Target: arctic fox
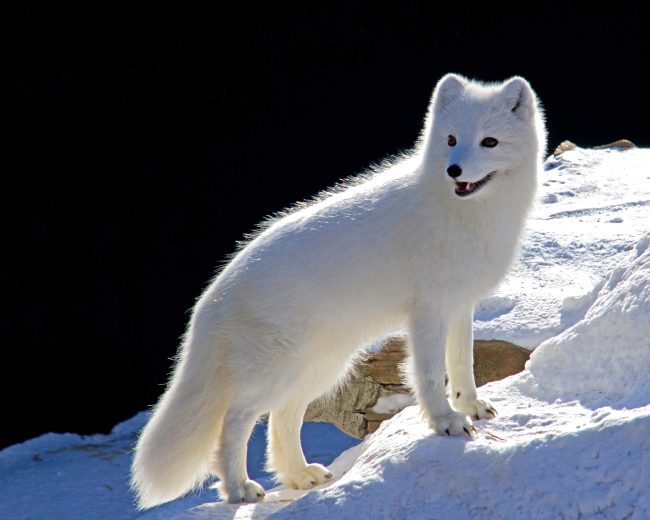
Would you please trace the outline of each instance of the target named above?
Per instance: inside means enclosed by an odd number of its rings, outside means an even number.
[[[496,413],[490,404],[478,399],[473,374],[473,305],[496,287],[510,266],[534,195],[546,139],[543,114],[536,96],[526,80],[517,76],[499,84],[482,84],[452,73],[441,78],[433,93],[423,129],[413,152],[341,185],[266,222],[252,240],[242,247],[196,302],[169,384],[137,442],[131,478],[142,509],[175,499],[200,484],[211,474],[219,477],[219,492],[229,502],[255,502],[265,497],[264,489],[246,474],[247,441],[259,416],[269,411],[267,463],[281,483],[304,490],[329,480],[333,475],[321,464],[307,464],[301,448],[300,430],[307,403],[341,383],[362,347],[401,327],[408,331],[414,391],[423,416],[432,430],[441,435],[473,435],[472,419],[492,418]],[[445,388],[445,373],[449,379],[449,399]]]

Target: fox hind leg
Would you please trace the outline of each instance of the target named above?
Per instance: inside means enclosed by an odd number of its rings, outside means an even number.
[[[249,479],[246,466],[247,443],[257,420],[258,414],[249,410],[232,408],[225,414],[217,449],[214,455],[213,465],[221,480],[218,485],[219,492],[222,498],[230,503],[251,502],[257,502],[263,499],[265,495],[263,487],[253,480]]]
[[[300,401],[296,401],[287,404],[281,408],[272,411],[269,418],[267,454],[267,469],[276,473],[278,480],[289,487],[300,489],[310,489],[316,485],[324,483],[332,478],[332,474],[322,464],[307,464],[301,447],[300,434],[303,418],[307,404]]]

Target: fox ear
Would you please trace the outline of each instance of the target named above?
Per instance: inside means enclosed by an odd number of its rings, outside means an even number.
[[[502,91],[502,97],[505,101],[506,105],[515,116],[523,120],[530,120],[535,112],[536,100],[534,92],[527,81],[520,77],[516,76],[507,81],[504,85]]]
[[[449,104],[451,102],[460,96],[464,91],[466,86],[467,80],[461,76],[451,73],[443,76],[436,86],[433,97],[433,104],[436,111],[446,108]]]

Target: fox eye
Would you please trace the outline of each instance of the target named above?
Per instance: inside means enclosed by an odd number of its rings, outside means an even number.
[[[457,142],[455,137],[453,135],[449,135],[448,138],[448,145],[451,147],[455,146]]]
[[[498,139],[491,137],[486,137],[480,142],[481,146],[491,148],[495,147],[498,143]]]

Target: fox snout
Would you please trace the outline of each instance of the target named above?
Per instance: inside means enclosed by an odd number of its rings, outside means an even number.
[[[456,178],[460,176],[462,172],[462,168],[459,165],[455,164],[451,164],[447,169],[447,173],[450,177],[455,179]]]
[[[454,163],[447,167],[447,173],[449,177],[453,182],[455,186],[454,191],[457,197],[465,198],[472,196],[480,189],[492,179],[493,175],[497,173],[496,170],[491,171],[479,178],[476,178],[472,173],[471,164],[468,172],[463,175],[463,180],[459,179],[463,173],[463,169],[458,164]]]

